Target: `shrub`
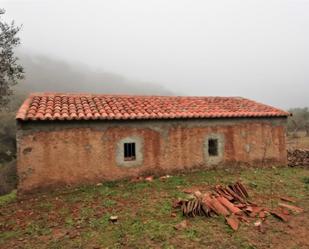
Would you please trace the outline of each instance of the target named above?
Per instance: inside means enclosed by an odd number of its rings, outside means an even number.
[[[3,195],[9,193],[14,189],[16,188],[17,184],[16,162],[15,160],[14,160],[12,161],[4,164],[0,164],[0,195]]]

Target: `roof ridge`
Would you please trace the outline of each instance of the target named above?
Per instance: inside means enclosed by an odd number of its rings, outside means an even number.
[[[99,93],[79,92],[33,92],[28,95],[30,96],[39,96],[37,97],[46,96],[56,95],[61,96],[101,96],[122,97],[156,97],[177,98],[225,98],[244,99],[243,97],[237,96],[210,96],[186,95],[151,95],[143,94],[145,95],[135,94],[127,94],[107,93]]]

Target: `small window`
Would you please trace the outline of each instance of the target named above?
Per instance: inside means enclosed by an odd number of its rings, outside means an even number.
[[[124,161],[132,161],[136,159],[135,144],[136,143],[124,143]]]
[[[218,156],[218,139],[209,139],[208,142],[208,152],[209,156]]]

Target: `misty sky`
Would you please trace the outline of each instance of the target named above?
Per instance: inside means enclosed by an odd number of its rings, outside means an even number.
[[[309,0],[200,0],[99,0],[76,1],[62,0],[0,0],[0,7],[7,9],[5,20],[14,19],[17,24],[24,24],[21,34],[22,44],[20,50],[33,54],[41,54],[70,62],[84,64],[96,70],[102,70],[123,75],[131,80],[149,82],[160,85],[179,95],[243,96],[284,108],[309,105]]]

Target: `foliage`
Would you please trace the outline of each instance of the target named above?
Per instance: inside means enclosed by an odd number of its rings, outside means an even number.
[[[16,149],[16,142],[15,138],[16,130],[14,117],[14,113],[13,112],[9,112],[3,113],[5,112],[0,112],[0,121],[1,119],[0,128],[0,163],[3,162],[9,161],[15,157]]]
[[[16,190],[12,191],[11,193],[1,196],[0,197],[0,206],[6,205],[7,204],[15,200],[16,198]]]
[[[18,107],[22,101],[24,97],[23,95],[14,95],[14,96],[5,108],[7,110],[0,110],[0,195],[7,193],[16,187],[17,178],[16,171],[16,163],[14,159],[16,158],[16,127],[15,114]]]
[[[18,58],[14,54],[14,48],[20,44],[20,38],[16,34],[20,31],[20,27],[16,27],[13,21],[9,24],[3,21],[1,17],[6,11],[0,8],[0,108],[6,106],[9,101],[9,96],[13,94],[12,87],[17,84],[18,80],[23,79],[24,75],[23,67],[18,64]]]
[[[306,131],[306,135],[309,136],[309,108],[305,107],[306,108],[293,108],[288,111],[294,115],[290,117],[288,121],[288,131],[291,132],[296,133],[297,131],[304,130]]]
[[[16,111],[20,105],[24,96],[20,95],[14,95],[14,98],[11,99],[10,103],[7,104],[5,112],[4,110],[0,110],[0,163],[3,163],[11,160],[15,158],[16,154],[16,124],[15,117]]]
[[[0,162],[0,196],[11,192],[12,190],[16,188],[17,184],[16,164],[16,162],[15,160],[11,161],[12,162],[1,164]]]

